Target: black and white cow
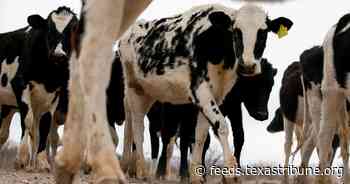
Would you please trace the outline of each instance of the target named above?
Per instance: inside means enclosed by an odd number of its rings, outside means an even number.
[[[348,77],[350,70],[350,66],[348,61],[350,58],[350,51],[349,53],[350,45],[350,14],[347,14],[340,18],[336,25],[331,28],[327,34],[323,43],[324,58],[323,61],[323,74],[321,85],[322,96],[321,121],[320,130],[318,136],[317,146],[319,150],[320,160],[320,168],[322,172],[328,167],[330,166],[331,144],[332,144],[331,139],[337,132],[339,134],[340,140],[341,153],[343,161],[344,173],[343,178],[345,183],[349,183],[349,163],[348,138],[349,134],[348,119],[346,111],[346,99],[349,99],[350,94],[349,91],[349,81]],[[330,178],[326,176],[318,176],[316,182],[319,183],[330,183]]]
[[[285,167],[287,167],[289,163],[289,158],[291,153],[291,149],[293,136],[293,131],[296,134],[298,142],[298,150],[301,146],[301,167],[307,167],[312,153],[316,145],[317,135],[319,130],[321,111],[320,105],[322,100],[321,90],[320,86],[323,70],[323,51],[321,46],[316,46],[303,52],[300,57],[300,62],[295,62],[290,65],[285,72],[282,80],[282,84],[280,92],[280,107],[276,112],[275,118],[268,127],[269,132],[285,131],[285,143],[284,147],[285,151]],[[333,149],[332,159],[334,156],[335,152],[339,146],[339,136],[334,136],[332,145]],[[304,182],[303,177],[298,177],[297,182]],[[288,180],[285,181],[287,184]]]
[[[2,109],[10,107],[12,113],[2,113],[2,119],[9,123],[14,111],[18,108],[21,118],[22,130],[22,140],[16,164],[21,167],[30,165],[36,167],[36,158],[39,148],[39,127],[51,123],[53,113],[56,109],[59,96],[67,87],[69,75],[68,65],[68,60],[70,56],[70,30],[77,22],[77,17],[68,7],[60,7],[50,13],[47,20],[38,15],[32,15],[28,17],[29,26],[12,32],[0,34],[1,46],[0,45],[1,77],[2,82],[1,89],[1,102]],[[29,141],[31,148],[29,153],[28,141]]]
[[[257,120],[262,121],[268,119],[268,110],[267,106],[269,98],[274,82],[274,77],[277,72],[268,61],[264,59],[261,63],[262,67],[262,73],[251,77],[239,76],[237,82],[230,92],[227,95],[222,105],[220,105],[220,109],[223,113],[223,115],[228,117],[231,121],[231,127],[233,132],[235,152],[234,154],[238,162],[238,166],[240,166],[240,158],[241,152],[244,142],[244,135],[241,105],[243,103],[251,116]],[[163,150],[159,162],[157,172],[157,176],[164,176],[167,166],[167,148],[171,138],[175,136],[179,131],[181,156],[180,169],[180,176],[183,178],[188,177],[187,155],[190,144],[194,143],[194,132],[197,121],[198,109],[193,104],[177,105],[155,103],[151,109],[147,114],[150,122],[150,131],[152,150],[152,159],[154,160],[158,158],[159,144],[158,132],[160,132],[163,144]],[[205,153],[209,146],[209,138],[206,142],[205,150],[202,159],[205,159]]]
[[[197,105],[202,113],[199,116],[196,131],[196,141],[192,163],[192,170],[201,164],[202,145],[205,141],[209,125],[201,121],[207,121],[213,126],[223,147],[224,159],[224,166],[234,167],[236,163],[229,147],[227,138],[228,128],[224,117],[220,111],[218,106],[233,86],[237,77],[237,71],[243,75],[255,75],[261,72],[260,62],[265,47],[268,32],[272,31],[276,33],[288,30],[293,25],[289,19],[281,18],[270,20],[262,9],[253,5],[245,5],[237,11],[220,5],[203,5],[192,9],[179,15],[150,22],[139,23],[131,28],[120,40],[120,50],[125,82],[125,97],[126,125],[131,124],[133,136],[136,145],[137,159],[137,177],[146,176],[144,165],[143,144],[143,118],[155,101],[168,102],[175,104],[181,104],[192,103]],[[201,176],[193,176],[192,181],[199,183]],[[125,145],[126,150],[131,150],[131,146]]]

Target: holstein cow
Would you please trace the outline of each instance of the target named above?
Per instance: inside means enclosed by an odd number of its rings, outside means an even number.
[[[238,161],[238,166],[240,166],[240,156],[244,141],[244,134],[241,107],[241,103],[244,103],[250,115],[260,121],[266,120],[268,117],[268,109],[267,107],[268,101],[274,82],[273,78],[277,72],[267,60],[263,59],[261,63],[262,67],[262,73],[251,77],[239,76],[235,85],[227,95],[222,105],[220,105],[220,109],[223,113],[224,116],[228,116],[231,121],[231,125],[233,133],[235,151],[234,155]],[[152,148],[152,159],[158,159],[159,145],[158,130],[162,138],[163,146],[163,150],[159,162],[157,173],[158,176],[164,176],[165,173],[167,153],[167,148],[171,138],[179,131],[181,156],[180,169],[180,176],[183,178],[188,177],[187,155],[190,144],[194,142],[195,127],[197,122],[198,108],[191,104],[181,105],[162,104],[156,103],[147,114],[150,121],[150,132]],[[208,147],[209,139],[207,143],[205,151]],[[203,160],[205,155],[204,153],[202,158]]]
[[[39,143],[39,126],[51,123],[52,115],[56,108],[61,90],[67,86],[68,76],[68,59],[70,55],[70,38],[68,37],[70,28],[77,23],[77,19],[74,13],[68,7],[61,7],[56,10],[51,12],[46,20],[38,15],[33,15],[28,17],[29,26],[12,32],[6,33],[0,35],[1,43],[0,53],[2,85],[1,86],[1,104],[4,111],[2,118],[8,125],[15,109],[12,108],[18,108],[20,113],[22,126],[25,131],[22,132],[22,140],[17,159],[16,164],[21,167],[25,166],[36,167],[36,159]],[[31,153],[29,153],[28,140],[31,146]],[[6,113],[7,109],[10,109],[10,113]]]
[[[293,131],[296,134],[298,142],[298,150],[301,146],[301,167],[303,168],[308,166],[308,162],[315,147],[320,121],[320,105],[322,97],[321,94],[320,84],[322,76],[322,70],[323,54],[322,47],[317,46],[303,52],[300,57],[300,62],[295,62],[290,65],[285,72],[282,80],[282,84],[280,92],[280,104],[281,106],[276,112],[275,118],[269,126],[268,130],[273,132],[285,130],[285,167],[287,167],[289,163],[289,158],[291,153],[291,149],[293,136]],[[339,146],[339,139],[337,135],[333,139],[333,159],[336,150]],[[296,181],[299,182],[304,182],[303,177],[298,177]],[[286,181],[284,182],[288,183],[287,177],[285,177]]]
[[[279,18],[271,21],[262,9],[253,5],[245,5],[237,11],[220,5],[203,5],[192,9],[182,14],[149,22],[135,24],[120,40],[120,50],[125,80],[125,96],[126,126],[131,126],[137,154],[137,176],[142,177],[146,175],[143,152],[143,132],[144,128],[143,121],[144,116],[155,101],[168,102],[175,104],[181,104],[192,103],[197,105],[202,113],[199,116],[196,131],[196,141],[192,163],[192,171],[200,166],[202,148],[208,132],[209,124],[213,126],[223,148],[224,158],[224,166],[235,167],[236,163],[228,144],[228,129],[224,117],[220,111],[218,106],[233,86],[236,80],[238,72],[244,75],[255,75],[261,72],[260,62],[266,43],[267,35],[270,30],[281,35],[292,26],[292,22],[286,18]],[[201,177],[193,174],[192,182],[200,182]],[[229,175],[229,179],[235,178]]]
[[[180,169],[180,176],[184,177],[188,176],[187,156],[189,144],[194,143],[194,131],[197,120],[198,110],[196,107],[190,104],[180,105],[173,105],[165,103],[155,103],[147,114],[150,122],[149,130],[151,138],[152,154],[152,158],[154,166],[158,157],[159,147],[159,131],[162,138],[163,146],[163,150],[161,155],[157,172],[157,176],[164,176],[166,167],[167,147],[171,138],[179,132],[181,156]],[[241,102],[243,102],[251,116],[260,121],[268,119],[268,110],[267,105],[270,93],[274,82],[273,78],[277,72],[268,61],[264,59],[261,64],[262,66],[262,73],[255,76],[248,77],[244,76],[239,76],[237,83],[228,94],[220,108],[225,116],[228,115],[229,120],[233,117],[231,125],[234,137],[235,156],[240,162],[240,155],[244,141],[244,132],[242,122]],[[114,129],[114,123],[121,124],[125,119],[123,106],[117,106],[124,100],[124,87],[119,52],[117,52],[112,65],[111,81],[107,89],[107,111],[108,119],[112,132],[112,136],[115,141],[117,137]]]
[[[350,66],[348,62],[350,55],[349,51],[350,47],[350,14],[346,14],[339,20],[337,24],[330,29],[325,38],[323,45],[324,54],[323,67],[323,76],[321,85],[322,97],[321,120],[320,131],[318,135],[318,139],[317,146],[319,150],[320,160],[320,168],[323,174],[327,167],[330,167],[331,143],[332,145],[331,139],[337,132],[340,138],[341,152],[343,161],[344,173],[343,178],[345,183],[349,183],[349,167],[348,162],[349,158],[348,143],[349,130],[348,129],[348,119],[346,111],[346,99],[349,99],[350,94],[348,77],[350,70]],[[330,183],[330,179],[329,176],[318,176],[316,182],[319,183]]]
[[[106,96],[105,92],[110,76],[110,70],[113,53],[111,52],[113,44],[118,38],[134,21],[139,14],[150,4],[151,0],[107,0],[103,1],[91,0],[86,0],[85,32],[80,49],[79,59],[76,53],[71,59],[76,61],[71,61],[70,72],[69,95],[69,101],[67,119],[65,123],[65,129],[63,137],[63,147],[57,155],[55,159],[56,163],[56,182],[60,184],[72,183],[74,178],[78,178],[80,173],[79,171],[83,158],[83,152],[87,153],[86,155],[87,161],[91,167],[97,183],[108,183],[117,182],[126,183],[125,177],[120,169],[110,134],[108,130],[106,114]]]

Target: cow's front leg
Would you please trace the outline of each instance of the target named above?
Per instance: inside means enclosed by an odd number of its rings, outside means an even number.
[[[37,153],[37,158],[33,158],[36,159],[35,167],[40,171],[49,171],[50,169],[49,160],[49,149],[47,144],[48,136],[49,135],[52,122],[52,116],[51,112],[46,112],[41,116],[39,124],[39,144]]]
[[[206,121],[208,120],[204,117],[202,113],[198,114],[198,117],[195,135],[195,140],[193,152],[192,157],[190,176],[190,179],[191,183],[195,184],[199,183],[203,183],[204,181],[202,177],[206,175],[206,170],[205,166],[202,165],[202,155],[203,149],[207,136],[209,136],[208,134],[209,126],[210,126]]]
[[[131,121],[126,123],[131,123],[133,139],[136,147],[136,177],[140,179],[146,179],[149,175],[150,174],[146,168],[145,164],[145,160],[143,151],[144,131],[144,118],[154,101],[148,97],[142,94],[137,94],[134,90],[133,88],[129,88],[125,98],[128,105],[128,110],[126,111],[130,111],[130,115],[127,119],[128,121],[132,120]]]
[[[237,163],[235,158],[232,153],[229,147],[228,137],[229,129],[224,117],[221,112],[214,98],[208,85],[206,82],[202,82],[195,91],[194,98],[197,104],[200,108],[203,114],[207,119],[214,127],[214,131],[219,139],[220,142],[223,149],[224,159],[224,166],[232,170],[237,167]],[[230,183],[237,182],[233,172],[231,175],[224,177],[224,182],[228,182]],[[197,122],[200,123],[202,122]]]
[[[32,127],[34,122],[34,118],[32,109],[30,108],[31,106],[30,94],[29,87],[28,87],[23,91],[23,95],[18,99],[24,100],[19,102],[19,109],[21,117],[22,137],[22,138],[18,151],[16,158],[15,164],[15,168],[20,169],[28,166],[31,157],[29,141],[30,141],[30,127]]]

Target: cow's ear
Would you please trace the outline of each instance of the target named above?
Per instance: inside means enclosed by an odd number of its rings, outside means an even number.
[[[223,12],[221,11],[217,12],[214,12],[209,15],[209,20],[213,26],[225,29],[229,28],[233,23],[233,22],[229,16]]]
[[[35,14],[36,15],[32,15],[28,16],[27,21],[30,26],[34,28],[39,28],[37,29],[43,28],[47,26],[47,22],[44,18],[39,15]]]
[[[284,17],[280,17],[273,20],[269,20],[267,21],[268,25],[268,29],[273,32],[277,34],[280,39],[288,34],[288,30],[292,27],[293,23],[290,19]]]
[[[273,75],[273,76],[277,76],[276,75],[278,71],[276,68],[274,68],[272,69]]]

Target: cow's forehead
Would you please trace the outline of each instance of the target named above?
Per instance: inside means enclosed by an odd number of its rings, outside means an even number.
[[[73,18],[74,14],[71,12],[67,10],[63,10],[59,12],[53,12],[50,17],[55,25],[56,28],[58,32],[62,33],[67,26]]]
[[[266,29],[267,27],[266,21],[267,17],[267,16],[266,12],[259,7],[254,5],[245,5],[236,12],[234,28],[249,29]]]

